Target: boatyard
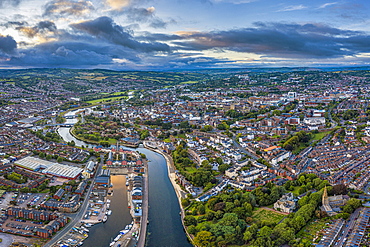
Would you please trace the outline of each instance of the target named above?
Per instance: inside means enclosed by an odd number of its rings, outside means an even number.
[[[131,224],[115,222],[115,230],[118,224],[122,226],[115,237],[111,237],[110,246],[144,246],[145,241],[147,216],[148,210],[142,208],[148,206],[147,195],[147,174],[144,173],[147,171],[147,162],[143,162],[139,168],[135,167],[122,167],[126,175],[113,175],[112,178],[115,178],[115,182],[111,180],[111,173],[109,168],[102,169],[97,176],[88,200],[88,205],[85,211],[81,212],[83,216],[80,222],[74,225],[68,233],[63,236],[57,243],[51,246],[91,246],[91,241],[96,242],[88,238],[93,231],[92,238],[93,240],[97,234],[95,226],[101,225],[105,229],[105,225],[110,223],[110,216],[112,222],[117,220],[116,216],[123,213],[121,211],[122,206],[128,208],[128,212],[131,216]],[[123,191],[127,191],[126,196],[126,206],[121,204],[116,204],[117,209],[113,209],[110,205],[114,203],[115,193],[122,194]],[[139,236],[143,239],[139,242],[143,245],[138,245]],[[120,168],[116,166],[114,168],[116,172]]]

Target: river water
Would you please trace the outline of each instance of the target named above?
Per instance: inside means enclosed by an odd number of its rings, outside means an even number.
[[[148,217],[149,223],[147,230],[148,231],[146,243],[147,247],[188,247],[193,246],[189,243],[182,225],[180,215],[180,208],[176,194],[172,185],[169,179],[166,161],[162,155],[144,148],[130,149],[132,148],[122,147],[123,149],[136,150],[146,155],[149,161],[148,165],[149,187],[149,213]],[[111,203],[112,215],[108,218],[107,222],[98,224],[90,228],[89,236],[84,242],[83,247],[94,247],[109,246],[109,244],[125,226],[132,221],[128,208],[127,197],[127,189],[125,185],[125,176],[117,175],[112,177],[113,188],[114,192],[111,198]],[[77,146],[91,146],[91,145],[76,139],[69,132],[69,128],[60,128],[58,132],[66,142],[74,140]],[[73,119],[67,119],[68,124],[76,121]]]
[[[104,223],[100,223],[95,225],[89,229],[89,236],[84,242],[83,247],[104,246],[109,246],[110,242],[118,235],[120,230],[124,229],[125,226],[131,223],[132,219],[128,207],[128,200],[126,183],[126,179],[124,175],[117,175],[110,177],[113,185],[113,196],[107,196],[111,200],[110,209],[112,210],[112,214],[108,216],[108,220]]]
[[[192,246],[187,239],[186,234],[182,226],[180,215],[180,208],[176,194],[168,177],[168,171],[165,158],[159,154],[144,148],[138,148],[137,150],[142,153],[146,154],[149,161],[148,171],[149,173],[149,216],[148,218],[149,222],[146,246],[151,247],[185,247]]]

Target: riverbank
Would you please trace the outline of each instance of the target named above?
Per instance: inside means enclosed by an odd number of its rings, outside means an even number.
[[[176,170],[172,157],[168,154],[164,152],[157,148],[153,148],[153,146],[149,145],[147,145],[145,141],[143,144],[145,148],[146,148],[161,155],[165,158],[167,166],[168,174],[168,176],[173,187],[175,191],[179,204],[181,212],[180,211],[182,225],[185,232],[187,236],[189,241],[194,245],[192,239],[190,235],[186,230],[186,228],[184,222],[185,213],[184,209],[182,205],[182,199],[185,199],[187,194],[180,186],[176,181],[176,174],[175,172]]]
[[[80,141],[85,142],[92,145],[98,145],[99,147],[100,143],[98,141],[94,141],[83,138],[76,136],[75,132],[74,134],[74,128],[75,128],[74,126],[69,129],[69,133],[75,138]],[[137,144],[122,143],[118,144],[120,145],[132,148],[138,148],[140,144],[141,143]],[[112,145],[116,145],[116,143],[112,143],[114,144],[110,144]]]
[[[183,225],[183,212],[180,216],[181,206],[181,198],[186,196],[186,192],[178,192],[182,190],[176,187],[175,167],[171,166],[170,157],[167,157],[164,153],[156,152],[152,149],[138,147],[136,150],[146,155],[150,164],[147,168],[146,175],[151,178],[142,184],[148,189],[142,188],[147,191],[151,189],[151,193],[145,193],[148,197],[147,202],[148,216],[147,222],[151,224],[142,224],[147,226],[147,229],[141,229],[141,234],[145,235],[145,239],[141,237],[144,246],[145,242],[152,247],[158,247],[167,246],[170,242],[173,247],[192,247],[185,233]],[[126,218],[130,213],[127,207],[121,207],[127,203],[120,203],[118,210],[113,209],[112,215],[105,224],[98,224],[91,227],[90,232],[91,237],[84,241],[85,246],[107,246],[116,236],[114,232],[122,230],[123,224],[125,220],[121,220],[115,215],[122,210],[127,211]],[[58,132],[66,142],[74,141],[78,147],[83,146],[89,148],[94,148],[97,144],[90,144],[81,140],[70,133],[70,128],[59,128]],[[134,230],[127,235],[126,241],[120,238],[122,242],[121,246],[128,246],[130,247],[137,246],[137,238],[130,237]],[[120,146],[129,148],[134,147],[120,142]],[[114,195],[121,190],[115,190]],[[113,239],[107,240],[108,235]],[[116,145],[112,145],[111,148],[116,148]],[[74,119],[66,119],[70,120],[77,121]],[[150,208],[148,206],[150,199]],[[178,205],[175,200],[178,200]],[[119,229],[116,228],[119,224]],[[130,216],[130,223],[132,219]]]

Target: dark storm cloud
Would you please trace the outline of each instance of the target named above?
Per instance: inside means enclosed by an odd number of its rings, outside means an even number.
[[[4,6],[9,5],[14,6],[14,7],[19,5],[22,0],[0,0],[0,7],[6,7]]]
[[[269,56],[299,58],[305,57],[312,58],[327,58],[340,57],[348,55],[354,55],[358,53],[370,50],[370,37],[367,33],[339,29],[319,24],[306,24],[302,25],[298,24],[268,23],[256,23],[254,28],[247,28],[222,31],[185,33],[181,37],[192,40],[187,42],[176,42],[183,49],[196,50],[220,49],[251,53]]]
[[[24,26],[28,24],[26,21],[9,21],[1,25],[4,26],[7,28],[11,28],[9,27],[16,28],[22,26]]]
[[[20,66],[43,67],[59,67],[57,66],[66,67],[82,67],[105,64],[113,64],[112,60],[119,57],[134,62],[140,62],[140,60],[135,52],[129,49],[119,46],[109,46],[98,43],[90,43],[78,41],[61,42],[57,41],[58,42],[50,42],[41,44],[29,49],[20,50],[22,56],[12,58],[12,59],[8,64]]]
[[[69,0],[56,0],[50,2],[45,5],[44,16],[61,15],[81,15],[87,13],[95,9],[90,1],[81,0],[77,1]]]
[[[180,40],[184,38],[180,36],[175,34],[170,34],[156,33],[144,32],[142,36],[137,37],[137,39],[148,41],[167,41]]]
[[[126,30],[121,26],[115,24],[111,18],[107,17],[100,17],[96,19],[75,24],[71,24],[71,27],[82,32],[89,34],[99,39],[136,50],[144,52],[170,52],[170,48],[167,44],[156,42],[151,42],[147,43],[141,42],[136,41],[134,37]]]
[[[15,51],[17,47],[17,42],[12,38],[14,37],[8,36],[10,35],[4,36],[0,34],[0,56],[2,52],[3,53],[11,55],[11,54],[15,53]]]
[[[27,36],[31,38],[34,37],[39,34],[44,34],[50,32],[55,33],[57,30],[57,28],[54,22],[48,21],[42,21],[33,27],[30,27],[20,26],[16,28],[18,30]]]

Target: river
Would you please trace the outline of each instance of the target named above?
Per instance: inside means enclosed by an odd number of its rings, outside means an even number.
[[[149,222],[146,246],[151,247],[188,247],[192,246],[189,242],[187,238],[181,222],[180,214],[180,208],[176,194],[172,185],[169,179],[166,161],[162,155],[144,148],[140,148],[134,149],[126,147],[121,147],[130,150],[136,150],[146,155],[149,161],[148,166],[149,188],[149,214],[148,218]],[[101,223],[91,227],[89,236],[84,242],[83,247],[108,246],[112,239],[116,237],[119,231],[131,222],[131,216],[127,207],[127,189],[125,186],[125,176],[112,176],[112,180],[114,193],[111,198],[111,208],[113,213],[108,219],[106,223]],[[77,139],[69,133],[69,128],[61,128],[57,131],[65,141],[74,141],[77,146],[91,146],[91,145]],[[75,123],[75,119],[67,119],[67,123]]]
[[[125,226],[131,223],[132,219],[128,207],[128,200],[126,183],[126,179],[124,175],[116,175],[111,177],[111,179],[113,186],[113,196],[107,196],[111,200],[110,209],[112,210],[112,214],[108,218],[108,220],[104,223],[100,223],[95,225],[89,229],[89,236],[84,242],[82,246],[84,247],[103,246],[109,246],[110,242],[114,239]]]

